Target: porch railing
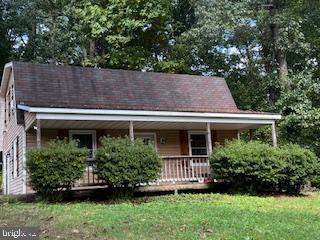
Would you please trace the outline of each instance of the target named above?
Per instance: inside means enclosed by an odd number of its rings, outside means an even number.
[[[87,165],[83,175],[79,180],[75,181],[74,186],[75,187],[94,186],[105,185],[104,181],[100,179],[99,179],[96,168],[96,164],[94,160],[88,160],[86,164]]]
[[[157,182],[195,182],[202,182],[208,180],[211,176],[211,172],[208,157],[206,156],[170,156],[166,157],[162,157],[163,164],[162,165],[162,169],[160,177]],[[87,166],[83,175],[81,179],[77,180],[74,184],[74,187],[94,186],[105,185],[104,181],[100,179],[97,174],[96,166],[94,161],[90,160],[91,161],[87,161]]]
[[[161,176],[159,180],[161,182],[176,182],[193,181],[197,181],[201,182],[209,179],[211,175],[209,161],[207,156],[191,156],[193,157],[185,156],[175,156],[173,157],[163,157],[163,162]]]

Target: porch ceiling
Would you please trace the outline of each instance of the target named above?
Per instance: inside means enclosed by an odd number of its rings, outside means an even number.
[[[129,129],[129,121],[90,121],[68,120],[41,120],[41,128],[60,129]],[[149,121],[147,122],[137,121],[133,123],[134,129],[138,129],[171,130],[206,130],[206,123],[174,122],[159,122]],[[211,130],[238,130],[253,129],[261,127],[267,125],[265,124],[236,123],[211,123]]]

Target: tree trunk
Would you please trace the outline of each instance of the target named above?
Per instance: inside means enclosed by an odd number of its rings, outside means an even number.
[[[278,65],[278,73],[280,81],[285,82],[288,76],[287,56],[286,51],[278,49],[277,50],[276,57]]]
[[[89,57],[91,61],[95,56],[96,50],[95,42],[94,40],[90,40],[89,47]]]
[[[56,17],[55,12],[52,12],[52,19],[51,42],[51,56],[50,63],[55,64],[57,64],[56,49],[57,49],[56,42],[56,37],[57,25],[56,20],[57,22],[57,15]]]
[[[271,33],[272,37],[272,40],[274,44],[274,54],[277,65],[278,77],[281,82],[285,82],[288,76],[287,55],[287,51],[283,47],[279,45],[280,39],[279,33],[279,29],[280,27],[278,23],[274,22],[274,18],[277,12],[277,6],[276,1],[272,1],[272,6],[270,9],[270,15],[273,22],[270,26]]]

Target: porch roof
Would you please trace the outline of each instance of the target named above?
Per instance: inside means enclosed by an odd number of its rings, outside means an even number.
[[[180,112],[158,111],[144,111],[122,110],[81,109],[55,108],[36,108],[23,105],[18,105],[18,109],[31,113],[33,117],[26,126],[27,129],[34,125],[36,119],[41,120],[41,128],[62,128],[85,129],[128,129],[128,122],[133,120],[135,129],[193,129],[195,130],[206,129],[206,124],[209,123],[212,129],[227,130],[237,130],[252,129],[267,125],[273,124],[277,120],[281,119],[281,115],[272,113],[258,113],[250,112],[232,113]]]

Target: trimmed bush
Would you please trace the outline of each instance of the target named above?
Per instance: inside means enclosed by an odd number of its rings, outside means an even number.
[[[30,149],[27,153],[27,160],[26,165],[30,183],[32,187],[43,199],[52,200],[57,200],[61,197],[62,190],[70,190],[73,182],[81,177],[85,169],[85,165],[88,155],[88,150],[84,149],[79,149],[76,141],[67,142],[66,140],[54,140],[49,143],[48,147],[39,149]]]
[[[234,187],[246,190],[257,191],[264,190],[281,191],[283,190],[290,193],[298,193],[303,185],[312,180],[318,174],[317,169],[319,162],[315,154],[309,150],[304,149],[297,145],[289,145],[279,148],[275,148],[269,145],[255,141],[248,142],[240,141],[232,141],[226,143],[225,147],[219,147],[210,158],[214,178],[231,183]]]
[[[301,187],[305,185],[309,182],[311,182],[315,179],[320,177],[320,172],[318,171],[319,167],[319,161],[316,156],[312,151],[303,148],[297,145],[287,145],[282,147],[278,150],[280,153],[280,161],[285,161],[285,167],[283,170],[284,178],[281,180],[279,188],[291,193],[296,193],[300,191]]]
[[[142,140],[138,139],[133,142],[127,137],[123,138],[117,138],[105,137],[101,139],[101,148],[97,149],[96,159],[98,175],[101,179],[105,180],[108,185],[112,187],[117,187],[132,188],[141,183],[145,183],[156,180],[159,177],[161,169],[161,160],[153,146],[144,144]]]

